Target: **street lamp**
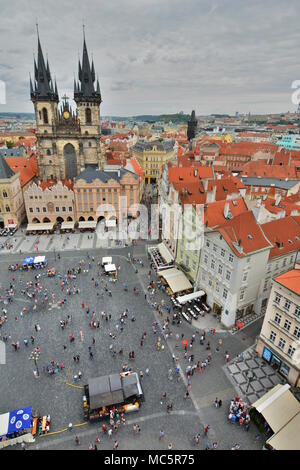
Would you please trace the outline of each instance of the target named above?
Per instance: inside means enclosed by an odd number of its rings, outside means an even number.
[[[248,384],[247,386],[246,393],[247,393],[251,382],[255,380],[257,377],[254,371],[250,370],[246,370],[244,373],[245,378],[248,380]]]
[[[40,375],[39,372],[38,365],[37,363],[40,357],[40,353],[38,351],[34,350],[35,351],[32,351],[29,357],[29,359],[34,361],[36,368],[36,372],[38,377]]]

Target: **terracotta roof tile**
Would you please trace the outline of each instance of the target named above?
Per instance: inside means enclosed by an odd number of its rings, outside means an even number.
[[[275,281],[288,289],[293,292],[300,296],[300,270],[298,269],[294,269],[292,270],[287,272],[275,278]]]

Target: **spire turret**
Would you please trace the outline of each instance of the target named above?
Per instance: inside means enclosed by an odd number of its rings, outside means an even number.
[[[58,101],[58,94],[54,90],[50,70],[48,59],[46,66],[41,46],[40,39],[38,33],[38,57],[37,64],[34,58],[34,86],[31,91],[31,96],[32,100],[45,100]]]
[[[74,97],[75,101],[92,101],[100,104],[101,100],[100,87],[98,83],[96,85],[96,90],[94,85],[96,77],[95,73],[94,62],[90,63],[86,44],[85,35],[84,33],[83,44],[83,48],[82,63],[79,59],[78,68],[78,78],[79,82],[77,83],[74,82]]]

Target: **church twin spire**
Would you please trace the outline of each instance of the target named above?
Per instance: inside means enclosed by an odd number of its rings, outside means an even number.
[[[50,69],[48,59],[46,66],[40,42],[39,33],[38,35],[38,60],[36,64],[36,59],[34,59],[34,80],[33,84],[30,76],[30,91],[32,100],[49,100],[58,102],[59,98],[58,97],[56,79],[54,85],[51,76]]]
[[[76,102],[85,101],[91,101],[98,104],[102,103],[99,81],[98,79],[96,80],[94,62],[90,63],[86,44],[85,35],[84,37],[82,62],[78,64],[78,80],[74,79],[74,99]],[[32,100],[49,100],[59,102],[56,80],[53,85],[48,59],[46,65],[44,58],[40,42],[39,33],[38,34],[38,61],[34,60],[34,79],[33,83],[30,75],[30,92]]]
[[[74,98],[76,102],[83,101],[93,101],[99,104],[102,102],[99,82],[98,78],[96,84],[96,89],[94,85],[96,79],[95,74],[94,63],[92,59],[92,64],[90,64],[86,43],[85,37],[84,36],[82,62],[78,61],[78,81],[74,80]]]

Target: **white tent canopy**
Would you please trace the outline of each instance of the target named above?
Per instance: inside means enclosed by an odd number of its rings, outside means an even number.
[[[116,225],[116,220],[114,219],[109,219],[107,220],[106,221],[106,227],[115,227]]]
[[[9,413],[5,413],[0,415],[0,436],[2,436],[6,435],[8,431],[9,421]]]
[[[202,290],[200,290],[186,295],[177,297],[177,299],[176,300],[182,305],[191,300],[193,300],[203,296],[206,293]]]
[[[115,264],[106,264],[105,267],[105,272],[108,273],[112,272],[116,272],[116,268]]]
[[[166,262],[167,263],[171,263],[174,259],[174,258],[164,244],[165,243],[160,243],[157,247],[162,257]]]
[[[34,258],[34,264],[44,263],[46,258],[44,257],[46,256],[38,256]]]
[[[54,223],[38,223],[34,224],[28,224],[26,230],[27,231],[41,231],[52,230],[54,226]]]
[[[87,228],[91,229],[96,228],[97,224],[97,222],[95,221],[80,221],[78,225],[78,228],[81,229]]]
[[[74,221],[67,221],[62,223],[61,228],[63,230],[70,230],[74,229],[75,223]]]
[[[112,257],[103,257],[102,260],[102,265],[108,264],[112,264]]]
[[[191,289],[192,289],[192,286],[190,282],[186,277],[183,272],[179,270],[176,268],[172,268],[166,270],[160,271],[159,270],[157,274],[165,279],[173,293],[176,293]]]

